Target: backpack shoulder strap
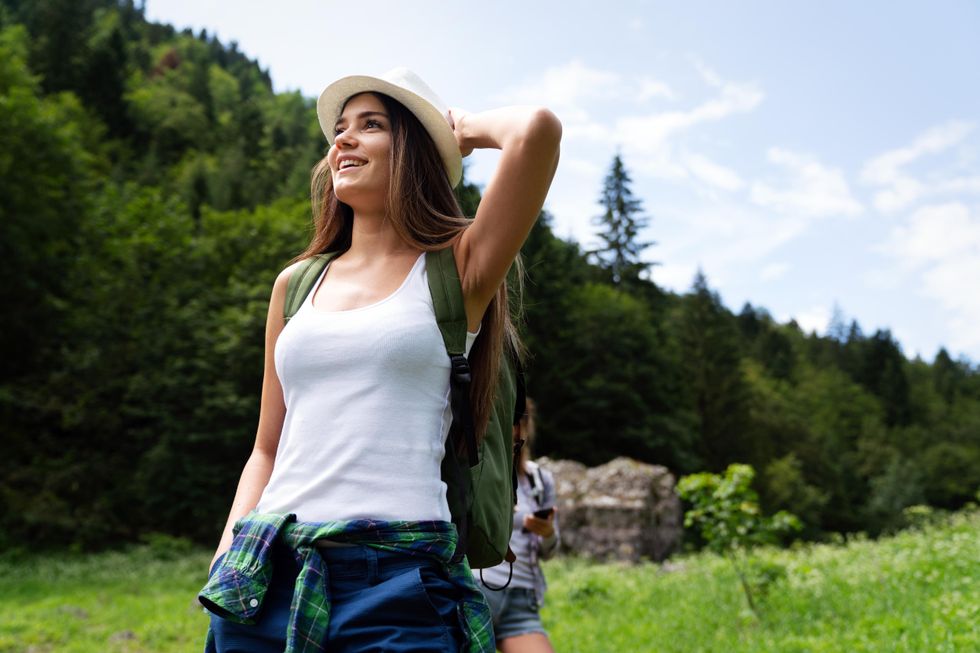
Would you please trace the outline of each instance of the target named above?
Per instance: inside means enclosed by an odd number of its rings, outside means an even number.
[[[437,322],[451,363],[450,390],[450,400],[453,422],[451,433],[453,443],[458,443],[461,436],[466,447],[470,468],[480,463],[470,400],[471,371],[465,353],[467,320],[462,289],[452,247],[446,247],[441,250],[426,252],[426,273]]]
[[[539,507],[543,504],[546,489],[541,467],[533,461],[528,460],[525,464],[526,475],[530,483],[532,496]]]
[[[454,561],[462,561],[467,551],[470,531],[472,492],[470,469],[480,463],[470,399],[471,374],[465,351],[467,324],[463,295],[452,247],[447,247],[440,250],[426,252],[426,275],[437,323],[451,364],[450,383],[450,403],[452,418],[443,468],[444,472],[448,469],[447,487],[453,495],[448,497],[453,522],[457,528],[459,546],[454,555]],[[465,445],[466,459],[460,457],[461,444]]]
[[[452,356],[465,354],[467,320],[462,289],[452,247],[447,247],[441,250],[426,252],[426,273],[438,325],[448,353]]]
[[[289,278],[284,306],[284,318],[287,322],[296,314],[327,264],[338,255],[338,251],[313,256],[302,261],[293,271]]]
[[[539,476],[539,465],[533,461],[529,460],[525,462],[525,467],[528,473],[528,475],[534,477],[535,480],[531,480],[536,486],[539,482],[538,478]]]

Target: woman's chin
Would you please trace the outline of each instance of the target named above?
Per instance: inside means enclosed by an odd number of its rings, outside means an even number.
[[[358,183],[353,180],[342,180],[335,181],[333,191],[338,200],[349,205],[368,203],[375,203],[380,198],[384,198],[386,193],[386,188],[377,184],[370,184]]]
[[[356,203],[359,196],[363,195],[356,185],[348,183],[346,180],[338,184],[335,181],[334,189],[334,193],[338,200],[349,205]]]

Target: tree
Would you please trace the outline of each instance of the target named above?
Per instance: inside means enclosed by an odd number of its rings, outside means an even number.
[[[682,299],[679,314],[673,324],[680,351],[679,363],[688,405],[697,418],[698,441],[697,452],[704,464],[711,470],[719,470],[738,459],[750,458],[751,447],[748,441],[748,394],[742,371],[739,336],[734,317],[725,309],[716,293],[711,291],[703,274],[699,270],[690,294]]]
[[[831,319],[827,327],[826,336],[835,342],[843,344],[848,340],[848,327],[845,323],[846,318],[839,304],[835,303],[834,305]]]
[[[605,246],[591,252],[598,257],[601,266],[609,272],[612,282],[616,285],[638,279],[640,274],[653,264],[642,261],[640,257],[642,251],[655,243],[637,241],[640,230],[647,226],[649,219],[642,216],[642,202],[634,197],[630,185],[632,181],[626,170],[621,157],[618,153],[614,158],[610,171],[605,179],[600,202],[606,211],[594,221],[603,229],[597,234]]]
[[[825,530],[846,531],[866,530],[863,508],[870,494],[867,479],[882,472],[889,447],[889,434],[883,423],[884,415],[880,402],[869,392],[836,367],[815,368],[807,367],[801,372],[793,403],[800,418],[805,421],[806,429],[792,446],[792,450],[800,461],[810,483],[828,493],[826,502],[821,511],[820,523]]]
[[[933,383],[935,390],[947,404],[952,404],[960,389],[963,379],[967,376],[964,372],[963,367],[952,360],[945,348],[941,348],[935,358],[933,366]]]
[[[82,81],[78,92],[86,106],[92,108],[105,124],[111,136],[126,137],[132,133],[132,123],[128,115],[124,98],[128,61],[124,32],[120,14],[106,11],[95,23],[92,36],[87,45],[87,55],[79,67]]]
[[[93,141],[99,132],[73,94],[65,93],[45,97],[40,94],[40,79],[31,74],[27,64],[28,35],[23,28],[16,26],[0,31],[0,133],[3,139],[0,157],[0,280],[0,301],[7,309],[0,341],[0,355],[3,361],[0,384],[38,366],[37,353],[54,335],[64,304],[62,291],[73,283],[64,266],[73,259],[78,222],[87,210],[88,192],[105,166]]]
[[[892,337],[889,330],[878,330],[871,338],[866,341],[860,359],[860,366],[857,380],[880,399],[885,410],[886,424],[892,426],[908,424],[910,419],[909,392],[908,383],[904,369],[906,360],[898,344]]]
[[[678,457],[676,450],[682,443],[667,419],[658,357],[657,334],[652,325],[649,310],[641,301],[607,284],[589,283],[570,291],[562,320],[552,322],[560,329],[547,335],[559,342],[558,355],[551,359],[549,369],[533,362],[534,380],[532,388],[548,387],[547,395],[538,403],[542,413],[549,410],[549,420],[542,425],[540,444],[541,452],[556,453],[590,464],[599,464],[620,455],[674,465]]]
[[[691,456],[690,420],[677,419],[677,373],[664,339],[659,318],[645,297],[646,282],[626,290],[602,282],[603,273],[589,263],[577,244],[554,236],[549,215],[542,211],[521,251],[527,277],[524,289],[525,341],[530,353],[527,370],[529,393],[536,399],[539,409],[535,453],[599,463],[623,454],[675,468],[696,469]]]

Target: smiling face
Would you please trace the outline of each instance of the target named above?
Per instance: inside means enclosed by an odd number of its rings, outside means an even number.
[[[372,93],[361,93],[348,100],[335,126],[335,139],[327,157],[332,176],[334,192],[339,200],[351,206],[365,206],[383,203],[390,181],[390,160],[392,152],[392,122],[381,100]]]

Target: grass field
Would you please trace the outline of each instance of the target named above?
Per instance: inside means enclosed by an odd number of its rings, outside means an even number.
[[[784,566],[787,574],[771,586],[757,617],[748,611],[734,573],[726,561],[703,553],[673,560],[667,572],[655,565],[590,564],[579,560],[555,560],[545,566],[551,585],[543,616],[558,652],[652,651],[776,652],[873,651],[980,652],[980,512],[958,514],[922,531],[909,531],[874,542],[863,540],[762,553],[764,559]],[[0,560],[0,653],[79,652],[93,653],[201,651],[207,619],[193,600],[203,581],[210,553],[163,541],[124,552],[88,556],[7,556]]]

